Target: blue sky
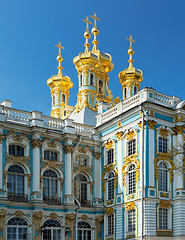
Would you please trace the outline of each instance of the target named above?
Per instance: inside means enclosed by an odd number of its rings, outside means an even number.
[[[131,33],[136,41],[133,46],[135,51],[134,58],[134,66],[142,70],[144,75],[144,80],[141,87],[152,87],[158,91],[172,96],[175,95],[183,99],[185,99],[185,12],[185,0],[116,0],[112,1],[96,0],[90,1],[74,0],[70,1],[54,0],[0,0],[0,7],[0,101],[6,98],[13,101],[12,107],[30,111],[37,110],[42,112],[46,115],[50,115],[51,104],[50,90],[46,83],[47,79],[57,73],[57,65],[56,58],[58,51],[55,45],[60,40],[65,49],[62,52],[64,60],[62,64],[63,68],[63,74],[69,76],[75,85],[70,92],[70,105],[74,106],[76,102],[76,96],[78,89],[77,73],[72,59],[84,50],[84,44],[85,40],[83,36],[85,28],[85,23],[81,20],[97,11],[97,15],[101,20],[98,24],[100,32],[98,37],[99,43],[98,47],[103,52],[111,53],[115,67],[113,71],[109,74],[110,78],[110,82],[109,86],[113,93],[114,97],[122,97],[121,85],[118,78],[118,73],[123,70],[128,66],[128,56],[127,52],[129,45],[127,38]]]

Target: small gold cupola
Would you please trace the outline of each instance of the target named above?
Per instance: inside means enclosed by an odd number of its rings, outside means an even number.
[[[128,50],[128,53],[130,57],[128,61],[129,63],[129,67],[119,73],[118,75],[121,85],[122,83],[123,96],[123,100],[124,100],[133,96],[138,93],[138,92],[140,89],[140,82],[144,81],[143,80],[143,73],[141,70],[137,69],[136,70],[133,66],[134,59],[133,61],[132,56],[134,55],[134,51],[132,47],[132,43],[136,41],[132,38],[132,35],[130,35],[130,38],[126,38],[130,41],[130,46]]]
[[[63,119],[66,118],[73,109],[73,107],[68,106],[69,90],[73,87],[73,83],[70,78],[71,77],[65,76],[64,77],[62,71],[63,67],[61,65],[63,58],[61,54],[61,49],[64,49],[61,45],[60,41],[58,45],[57,44],[54,46],[58,47],[59,51],[58,55],[57,56],[57,60],[59,64],[57,68],[58,70],[58,74],[53,76],[47,80],[47,85],[50,87],[52,100],[52,107],[51,116],[54,117]]]

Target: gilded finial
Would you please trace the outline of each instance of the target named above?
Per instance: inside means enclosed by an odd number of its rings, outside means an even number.
[[[85,52],[89,52],[90,43],[89,45],[88,40],[90,39],[91,35],[89,31],[89,24],[93,24],[89,21],[89,17],[87,15],[85,20],[84,18],[83,20],[86,24],[86,30],[84,34],[84,36],[86,39],[86,43],[84,44],[85,48]]]
[[[128,60],[129,64],[129,68],[133,68],[133,64],[134,60],[132,58],[133,53],[134,55],[134,51],[132,47],[132,43],[136,41],[132,38],[132,35],[130,35],[129,39],[127,36],[127,40],[131,41],[130,42],[130,46],[128,50],[128,54],[130,55],[130,59]]]
[[[97,16],[95,11],[93,17],[91,14],[90,16],[93,20],[94,18],[94,26],[98,26],[96,24],[97,21],[100,21],[100,17],[99,19]]]
[[[57,46],[59,50],[59,52],[57,56],[57,61],[59,62],[59,66],[57,67],[58,71],[58,75],[62,75],[62,71],[63,67],[62,68],[61,63],[63,60],[61,53],[61,49],[65,49],[63,48],[65,47],[61,46],[61,42],[57,43],[59,44],[55,44],[56,48]]]
[[[99,29],[97,27],[97,21],[100,21],[100,17],[99,19],[97,16],[95,11],[93,17],[92,15],[90,16],[94,21],[94,25],[92,29],[92,33],[94,36],[94,40],[92,41],[93,45],[93,47],[92,51],[97,51],[98,50],[97,45],[99,42],[97,40],[97,36],[99,33]]]

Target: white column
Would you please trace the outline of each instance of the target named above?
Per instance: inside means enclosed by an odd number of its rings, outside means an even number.
[[[2,173],[3,169],[3,163],[2,148],[2,141],[3,137],[2,139],[3,136],[0,136],[0,190],[2,190],[3,186],[3,171]]]
[[[94,185],[95,188],[94,191],[95,189],[94,194],[94,198],[97,199],[97,198],[100,199],[101,197],[102,188],[101,185],[101,165],[100,163],[101,159],[100,161],[101,154],[96,152],[94,153],[95,159],[95,176],[94,180],[95,184]]]
[[[40,148],[41,144],[40,139],[36,139],[38,140],[33,140],[32,145],[33,143],[33,195],[34,193],[35,192],[40,192]]]
[[[155,140],[154,127],[156,124],[156,122],[148,120],[150,121],[148,121],[149,129],[149,147],[148,145],[149,153],[149,172],[150,170],[149,179],[149,187],[153,187],[155,186],[154,177],[155,173],[154,172],[154,166],[155,150]]]
[[[72,159],[71,155],[73,148],[73,146],[71,145],[69,145],[65,147],[65,195],[72,195]]]
[[[118,194],[122,193],[122,152],[123,154],[122,147],[122,139],[120,139],[119,141],[118,139],[117,146],[117,154],[118,152],[117,156],[118,172]]]

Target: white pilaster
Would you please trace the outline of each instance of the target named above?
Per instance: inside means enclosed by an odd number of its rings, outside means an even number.
[[[123,154],[122,147],[122,140],[119,140],[117,143],[117,156],[118,172],[118,194],[121,194],[122,192],[122,152]]]
[[[154,187],[155,182],[154,181],[154,165],[155,149],[155,140],[154,129],[151,129],[149,126],[149,146],[147,146],[149,150],[149,172],[150,170],[149,177],[149,187],[152,187],[150,186]]]

